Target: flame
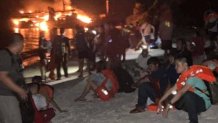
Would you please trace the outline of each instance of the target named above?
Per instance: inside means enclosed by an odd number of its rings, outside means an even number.
[[[77,17],[77,19],[83,22],[88,24],[92,22],[92,19],[90,17],[83,15],[78,14]]]
[[[12,19],[12,23],[16,26],[19,26],[20,21],[18,20],[20,19]]]
[[[39,23],[39,27],[41,31],[48,31],[48,27],[47,22],[43,21],[44,22]]]
[[[56,13],[55,18],[54,16],[55,20],[59,20],[57,19],[60,18],[62,15],[62,13],[58,12],[60,13]]]
[[[19,28],[14,28],[14,33],[19,33]]]
[[[24,11],[22,10],[19,11],[20,14],[24,14]]]
[[[49,15],[47,13],[46,15],[42,17],[45,21],[48,21],[49,19]]]

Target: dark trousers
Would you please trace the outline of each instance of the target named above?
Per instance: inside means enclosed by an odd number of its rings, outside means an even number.
[[[68,77],[68,73],[67,62],[67,54],[63,54],[65,55],[61,58],[58,58],[56,59],[57,67],[56,66],[57,72],[57,78],[60,79],[61,77],[61,65],[63,68],[65,77]]]
[[[152,87],[151,83],[144,83],[142,84],[141,84],[138,90],[138,102],[137,106],[143,108],[147,107],[146,106],[147,101],[148,97],[153,101],[155,102],[157,96],[156,95],[155,91]]]
[[[187,112],[189,117],[190,123],[198,123],[198,114],[202,112],[206,111],[205,104],[204,100],[199,96],[196,94],[192,92],[186,92],[176,104],[175,107],[179,110],[183,110]]]

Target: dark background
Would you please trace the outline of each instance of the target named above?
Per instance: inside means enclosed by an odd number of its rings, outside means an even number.
[[[178,25],[193,25],[202,26],[203,24],[203,15],[204,11],[210,8],[218,9],[218,0],[159,0],[159,2],[166,2],[171,5],[172,11],[173,9],[174,20],[177,26]],[[144,3],[147,8],[149,7],[154,0],[110,0],[110,13],[114,19],[124,21],[126,17],[132,13],[132,7],[134,6],[134,2],[138,1]],[[22,2],[25,0],[0,0],[0,31],[1,31],[9,27],[7,23],[11,16],[16,15],[18,10],[23,7]],[[94,14],[100,14],[105,13],[105,0],[71,0],[73,5],[85,11],[87,11]],[[43,0],[41,1],[54,2],[54,0],[53,0]]]

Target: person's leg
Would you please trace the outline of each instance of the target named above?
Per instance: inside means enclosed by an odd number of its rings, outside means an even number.
[[[138,92],[138,102],[137,106],[144,108],[146,107],[147,98],[149,98],[147,97],[151,98],[152,101],[155,102],[155,98],[156,98],[154,89],[151,87],[150,83],[142,83],[144,84],[140,85]]]
[[[56,69],[57,75],[57,79],[61,79],[61,60],[59,60],[61,59],[57,60],[57,65]]]
[[[83,72],[84,62],[84,58],[80,58],[82,59],[79,59],[79,71],[78,69],[79,73],[79,77],[83,77]]]
[[[77,101],[85,101],[86,99],[85,98],[92,88],[92,84],[93,85],[89,78],[85,80],[87,83],[81,95],[76,99],[74,100]]]
[[[65,77],[68,77],[68,73],[67,62],[67,54],[64,54],[64,56],[62,64],[64,72]]]
[[[156,102],[156,97],[154,89],[153,89],[149,83],[142,83],[144,84],[140,85],[138,92],[138,102],[135,109],[131,110],[130,113],[139,113],[145,111],[146,105],[147,105],[147,101],[148,97],[154,102]]]
[[[194,93],[190,92],[186,92],[176,104],[176,107],[177,109],[186,111],[188,113],[189,119],[191,123],[198,123],[198,115],[201,111],[202,112],[206,110],[205,108],[205,105],[203,99]]]
[[[16,97],[12,96],[0,96],[0,123],[22,123],[22,119],[20,111],[19,104],[18,99],[17,101]]]

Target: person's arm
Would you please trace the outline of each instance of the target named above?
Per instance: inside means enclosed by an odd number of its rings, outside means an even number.
[[[70,41],[67,37],[67,43],[68,53],[71,54],[71,49],[70,45]]]
[[[179,91],[178,92],[175,97],[174,96],[170,102],[172,104],[173,104],[179,100],[183,94],[185,94],[191,87],[191,85],[187,84]]]
[[[8,77],[8,73],[6,72],[4,72],[0,71],[0,81],[7,87],[11,90],[19,95],[22,99],[26,99],[27,97],[27,92],[22,88],[17,85],[12,81],[10,77]]]
[[[184,94],[190,89],[191,85],[190,84],[186,84],[180,91],[178,91],[176,95],[175,95],[167,106],[168,107],[165,107],[163,112],[163,116],[166,117],[168,116],[168,112],[169,112],[172,107],[173,109],[173,106],[172,105],[178,101],[182,96]]]
[[[175,84],[174,86],[167,91],[164,95],[164,97],[163,95],[159,102],[159,105],[162,105],[163,100],[164,101],[171,95],[172,91],[176,90],[177,88]]]

